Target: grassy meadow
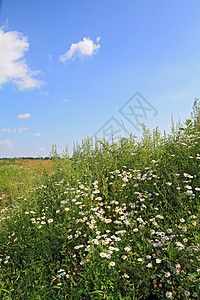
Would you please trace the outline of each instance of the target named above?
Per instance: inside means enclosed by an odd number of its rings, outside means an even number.
[[[190,119],[181,124],[171,124],[171,135],[161,134],[157,128],[151,132],[143,125],[143,137],[139,140],[133,136],[123,138],[118,142],[94,141],[88,138],[74,148],[73,156],[70,160],[67,151],[60,157],[55,146],[52,147],[51,160],[28,161],[15,159],[0,162],[0,299],[109,299],[200,299],[200,228],[199,224],[200,208],[200,103],[196,98]]]

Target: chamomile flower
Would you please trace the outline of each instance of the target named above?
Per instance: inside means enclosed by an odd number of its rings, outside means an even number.
[[[179,275],[180,271],[181,270],[176,269],[172,272],[176,275]]]
[[[176,269],[180,270],[181,269],[181,265],[179,263],[175,265]]]
[[[166,297],[169,298],[171,298],[172,297],[172,293],[168,291],[166,293]]]
[[[101,255],[100,256],[103,258],[104,258],[108,255],[107,254],[103,252],[99,254]]]
[[[122,255],[122,259],[125,260],[127,259],[127,256],[126,255]]]
[[[184,293],[184,294],[186,297],[190,296],[190,292],[186,290]]]
[[[124,250],[128,252],[132,250],[131,249],[130,247],[125,247]]]
[[[198,297],[198,296],[196,292],[195,292],[191,295],[196,298]]]

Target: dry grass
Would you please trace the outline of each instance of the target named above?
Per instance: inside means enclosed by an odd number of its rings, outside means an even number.
[[[23,194],[28,194],[31,187],[34,187],[36,181],[40,181],[44,175],[44,173],[51,174],[54,170],[54,166],[53,161],[49,160],[32,160],[26,159],[28,160],[18,159],[11,159],[9,160],[0,160],[0,206],[6,205],[6,206],[11,204],[13,199],[15,199]]]

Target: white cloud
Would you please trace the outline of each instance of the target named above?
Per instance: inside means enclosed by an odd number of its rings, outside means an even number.
[[[35,136],[41,136],[41,133],[35,133]]]
[[[48,96],[48,92],[42,91],[41,94],[43,96]]]
[[[46,150],[44,149],[46,148],[42,147],[37,150],[44,152]]]
[[[0,132],[5,133],[6,133],[10,134],[11,132],[11,130],[6,128],[2,129],[1,128]]]
[[[20,127],[19,129],[18,127],[18,132],[21,133],[26,130],[28,130],[28,128],[24,127]]]
[[[13,147],[12,141],[8,140],[0,140],[0,148],[6,149],[6,150],[14,148]]]
[[[5,133],[9,134],[12,133],[16,134],[18,129],[19,134],[20,133],[21,133],[26,130],[27,130],[29,129],[25,127],[21,127],[17,129],[16,128],[12,129],[6,129],[8,128],[0,129],[0,133]]]
[[[88,37],[89,38],[84,37],[83,40],[84,41],[80,41],[77,43],[72,43],[69,50],[63,55],[60,56],[59,59],[62,62],[64,62],[71,59],[75,59],[76,57],[80,58],[84,58],[89,57],[95,54],[99,51],[100,47],[100,46],[98,43],[100,39],[100,37],[97,38],[97,44],[96,44]]]
[[[19,119],[23,119],[28,118],[31,116],[29,113],[24,113],[26,114],[19,114],[18,117]]]
[[[26,37],[23,36],[20,32],[14,31],[4,31],[3,26],[0,29],[0,88],[4,84],[10,82],[14,83],[18,88],[20,90],[39,88],[41,86],[42,82],[33,77],[40,71],[32,71],[28,66],[24,58],[25,52],[27,52],[29,48],[29,44]]]
[[[66,103],[70,101],[68,99],[64,99],[63,102],[64,103]]]
[[[185,99],[185,98],[193,95],[193,92],[184,92],[182,93],[176,94],[172,96],[169,98],[168,97],[168,101],[176,101]]]

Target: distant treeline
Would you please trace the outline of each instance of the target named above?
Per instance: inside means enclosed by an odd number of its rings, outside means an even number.
[[[53,158],[49,157],[35,157],[37,158],[31,157],[17,157],[13,158],[0,158],[0,160],[11,160],[9,159],[16,160],[14,159],[18,160],[16,159],[31,160],[50,160]]]
[[[51,160],[55,158],[53,157],[19,157],[9,158],[5,157],[7,158],[0,158],[0,160],[21,160],[19,159],[26,160]],[[63,158],[58,156],[57,159],[61,159],[62,160]],[[69,158],[70,160],[73,158]]]

